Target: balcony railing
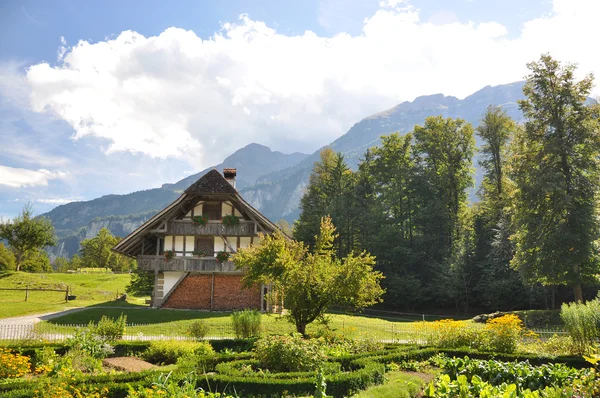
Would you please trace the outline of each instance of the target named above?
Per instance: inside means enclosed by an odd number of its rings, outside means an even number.
[[[240,220],[238,224],[234,225],[225,225],[219,220],[210,220],[204,225],[199,225],[189,220],[172,220],[167,223],[167,234],[178,235],[214,235],[237,236],[252,236],[257,234],[254,221]]]
[[[239,272],[231,261],[220,263],[213,257],[176,257],[167,261],[164,256],[146,255],[141,255],[137,257],[139,269],[147,271],[160,271],[205,272]]]

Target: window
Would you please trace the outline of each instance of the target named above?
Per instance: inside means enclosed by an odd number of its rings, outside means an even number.
[[[220,220],[221,218],[221,203],[219,202],[205,202],[203,205],[203,216],[207,217],[210,220]]]

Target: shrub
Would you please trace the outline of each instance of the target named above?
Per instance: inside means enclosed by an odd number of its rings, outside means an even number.
[[[160,376],[152,384],[152,389],[145,386],[130,387],[127,398],[160,398],[164,397],[177,398],[233,398],[232,396],[218,393],[208,392],[196,388],[197,381],[195,374],[188,374],[181,383],[171,378],[172,373],[158,375]]]
[[[53,371],[59,362],[60,357],[55,351],[52,347],[44,347],[36,352],[33,362],[34,370],[36,374],[49,373]]]
[[[465,321],[457,321],[448,319],[431,322],[417,322],[415,326],[419,336],[424,339],[426,344],[438,347],[449,348],[469,347],[470,348],[481,348],[485,342],[485,332],[483,328]]]
[[[505,353],[511,353],[516,351],[517,345],[525,330],[523,326],[523,323],[517,315],[509,314],[497,318],[491,319],[486,323],[487,341],[488,348],[493,351]]]
[[[188,332],[193,338],[198,339],[202,339],[208,334],[209,328],[208,324],[203,320],[197,320],[190,324],[188,328]]]
[[[158,341],[153,341],[143,355],[146,360],[152,363],[159,364],[172,364],[176,363],[179,357],[198,355],[214,354],[214,351],[211,345],[207,342],[176,341],[174,340],[156,340]]]
[[[115,352],[114,351],[113,347],[99,336],[88,329],[78,329],[73,336],[67,339],[65,344],[69,347],[69,350],[80,350],[95,358],[101,359]]]
[[[253,310],[242,310],[244,311],[232,312],[232,319],[234,331],[236,338],[241,339],[245,339],[260,336],[261,319],[261,315],[259,311]]]
[[[258,340],[255,345],[254,351],[257,359],[262,367],[272,371],[286,372],[316,370],[325,362],[326,357],[323,340],[317,339],[304,339],[301,334],[295,333],[291,336],[272,336]]]
[[[92,320],[88,326],[88,327],[92,333],[94,333],[105,341],[110,342],[114,342],[122,338],[125,332],[127,316],[122,314],[116,319],[105,316],[103,316],[97,324],[94,324]]]
[[[102,363],[101,359],[92,355],[88,352],[82,349],[72,349],[58,362],[62,372],[68,371],[69,365],[72,370],[76,372],[87,373],[95,373],[102,370]]]
[[[563,304],[561,308],[561,317],[574,343],[576,349],[579,354],[588,353],[600,336],[600,299],[596,299],[583,303],[577,303]]]
[[[23,376],[28,373],[29,373],[31,369],[30,358],[17,353],[13,353],[13,352],[7,349],[0,347],[0,379],[5,378],[15,378]]]

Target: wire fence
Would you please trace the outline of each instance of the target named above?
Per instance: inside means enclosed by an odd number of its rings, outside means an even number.
[[[0,344],[23,344],[41,342],[60,342],[72,337],[78,329],[85,329],[89,325],[79,324],[55,324],[47,322],[15,324],[0,324]],[[405,343],[426,344],[429,337],[434,330],[419,321],[418,323],[402,323],[385,326],[370,326],[367,331],[359,330],[355,327],[347,327],[343,326],[333,331],[337,334],[348,338],[367,339],[375,340],[386,343]],[[126,326],[123,340],[132,341],[175,340],[194,340],[187,328],[181,325],[157,324],[141,324],[131,323]],[[232,339],[237,337],[231,322],[217,325],[210,325],[208,332],[204,338],[208,340]],[[536,339],[544,341],[555,335],[564,335],[568,334],[563,328],[542,328],[531,330],[537,335]],[[262,335],[278,334],[279,332],[263,328]]]

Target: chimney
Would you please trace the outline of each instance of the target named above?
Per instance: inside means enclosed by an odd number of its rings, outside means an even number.
[[[223,171],[224,178],[235,188],[235,180],[237,172],[236,168],[224,168]]]

